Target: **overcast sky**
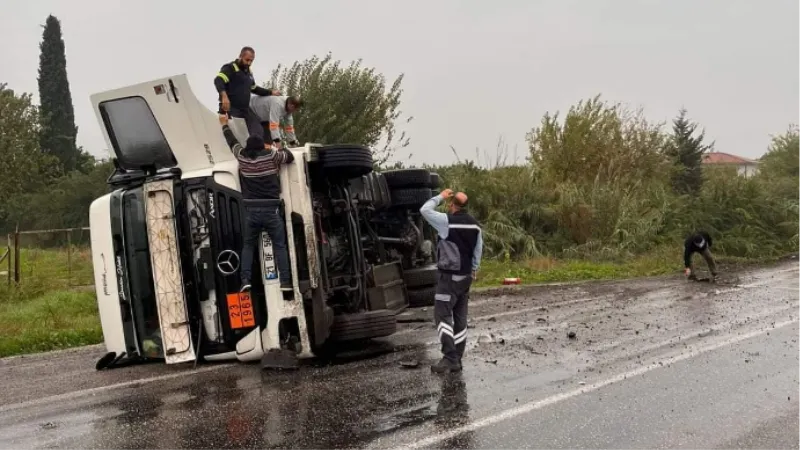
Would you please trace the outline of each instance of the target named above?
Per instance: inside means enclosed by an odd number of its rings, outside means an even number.
[[[240,1],[4,0],[0,24],[0,81],[19,91],[36,92],[41,25],[50,12],[61,20],[66,47],[69,78],[79,132],[78,143],[100,157],[106,147],[88,99],[92,93],[175,74],[187,73],[197,96],[211,108],[217,107],[212,80],[222,63],[234,59],[243,45],[256,47],[255,76],[265,80],[278,62],[286,64],[330,51],[336,59],[348,61],[361,58],[391,79],[405,72],[402,109],[416,119],[405,127],[413,142],[404,157],[413,154],[412,162],[446,163],[454,159],[450,144],[464,157],[474,158],[476,148],[493,151],[501,135],[522,159],[526,153],[525,135],[547,111],[565,110],[578,101],[602,93],[605,99],[643,107],[649,119],[670,120],[683,105],[717,143],[717,150],[754,158],[765,152],[771,134],[779,133],[798,120],[798,0],[520,0],[512,1],[438,0],[434,1],[312,0],[302,2]]]

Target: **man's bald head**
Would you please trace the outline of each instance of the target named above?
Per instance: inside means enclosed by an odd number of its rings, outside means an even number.
[[[459,192],[454,195],[453,200],[454,204],[457,206],[462,208],[467,206],[468,200],[468,198],[466,194],[462,192]]]
[[[454,194],[450,203],[451,213],[461,210],[466,209],[468,202],[468,198],[466,194],[462,192],[457,192],[459,193]]]

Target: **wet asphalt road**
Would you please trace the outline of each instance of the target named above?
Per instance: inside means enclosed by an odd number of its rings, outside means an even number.
[[[676,277],[609,283],[515,289],[475,295],[470,306],[470,337],[462,375],[433,376],[426,366],[437,357],[436,333],[430,323],[408,322],[395,337],[373,346],[377,353],[370,358],[303,369],[294,373],[263,372],[254,364],[205,365],[198,368],[151,365],[96,372],[93,363],[104,352],[98,346],[47,355],[0,360],[0,448],[344,448],[587,448],[798,448],[798,263],[789,262],[772,267],[745,271],[724,284],[688,283]],[[401,369],[400,361],[421,360],[419,369]],[[432,311],[416,311],[417,316],[428,317]]]

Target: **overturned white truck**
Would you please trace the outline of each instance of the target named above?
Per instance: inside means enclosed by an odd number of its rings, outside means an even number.
[[[420,169],[374,172],[371,149],[357,145],[308,145],[290,149],[296,160],[281,169],[282,200],[294,283],[292,292],[281,292],[268,236],[264,233],[253,273],[258,274],[249,296],[239,295],[243,216],[237,164],[223,136],[216,114],[201,104],[191,90],[185,75],[177,75],[93,95],[91,100],[108,145],[114,153],[115,172],[107,179],[112,192],[94,201],[90,209],[91,244],[99,311],[107,354],[97,362],[98,370],[145,360],[162,360],[169,364],[205,360],[257,361],[271,354],[297,359],[310,358],[333,343],[389,336],[396,331],[396,313],[410,305],[432,304],[435,279],[435,232],[426,225],[417,211],[438,186],[438,175]],[[241,119],[234,119],[230,125],[242,143],[246,138],[246,127]]]

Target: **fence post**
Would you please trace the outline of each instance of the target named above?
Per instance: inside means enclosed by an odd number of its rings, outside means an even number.
[[[68,286],[72,287],[71,268],[71,229],[67,230],[67,243],[68,275]]]
[[[19,228],[17,223],[15,230],[14,237],[14,281],[18,286],[20,282],[20,261]]]
[[[12,256],[9,254],[7,254],[7,284],[10,288],[11,285],[12,273]],[[11,251],[12,245],[11,235],[10,232],[7,236],[7,247],[9,252]]]

